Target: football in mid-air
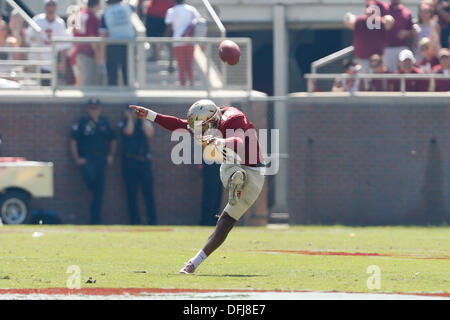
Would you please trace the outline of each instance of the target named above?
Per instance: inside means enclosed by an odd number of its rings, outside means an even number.
[[[230,65],[235,65],[239,63],[240,57],[240,47],[233,41],[229,40],[225,40],[220,43],[219,48],[219,55],[223,62],[224,62]]]

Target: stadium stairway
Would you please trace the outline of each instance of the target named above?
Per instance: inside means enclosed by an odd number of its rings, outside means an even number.
[[[173,58],[173,67],[172,72],[169,71],[170,63],[169,49],[166,45],[161,51],[159,61],[152,61],[148,58],[147,58],[146,69],[146,88],[151,89],[156,88],[167,89],[174,88],[174,83],[178,90],[181,88],[179,81],[178,65],[175,58]],[[186,89],[201,89],[205,86],[203,73],[199,66],[197,59],[194,59],[194,85],[191,87],[187,81]],[[150,50],[147,51],[147,56],[150,57]]]

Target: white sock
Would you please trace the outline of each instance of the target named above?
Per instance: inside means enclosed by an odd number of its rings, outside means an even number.
[[[207,256],[204,252],[203,250],[200,250],[190,261],[193,263],[196,268],[207,258]]]

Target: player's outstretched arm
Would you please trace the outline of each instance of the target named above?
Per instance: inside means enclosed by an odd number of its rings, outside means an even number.
[[[147,119],[153,122],[155,121],[157,113],[149,109],[145,108],[141,106],[133,105],[129,105],[129,108],[133,109],[136,113],[138,118],[141,119]]]
[[[160,114],[150,109],[145,108],[141,106],[132,105],[128,106],[137,113],[138,118],[142,119],[146,119],[156,123],[166,129],[173,131],[177,129],[187,129],[187,124],[188,124],[187,120],[177,118],[172,116]]]

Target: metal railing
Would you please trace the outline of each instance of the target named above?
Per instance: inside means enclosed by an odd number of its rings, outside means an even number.
[[[223,39],[225,39],[226,35],[226,29],[221,20],[212,6],[209,1],[210,0],[202,0],[203,4],[207,11],[210,16],[211,17],[219,32],[219,37]],[[224,78],[226,82],[227,74],[227,69],[225,65],[222,65],[221,69],[223,80]],[[211,36],[210,33],[209,36]]]
[[[34,29],[37,33],[41,33],[41,29],[39,25],[29,16],[28,15],[14,0],[6,0],[6,4],[7,3],[15,10],[16,10],[29,26]]]
[[[29,54],[34,54],[37,56],[40,54],[51,54],[51,48],[35,47],[0,47],[0,53],[6,53],[12,56],[17,53],[21,56],[17,59],[10,59],[0,60],[0,77],[2,80],[2,87],[7,82],[6,88],[12,88],[11,84],[16,84],[13,88],[29,88],[40,87],[42,80],[48,81],[52,78],[50,74],[41,73],[41,69],[44,67],[51,67],[52,63],[52,60],[34,59],[21,60],[27,58]],[[6,0],[3,4],[13,11],[17,12],[28,26],[32,28],[37,33],[41,33],[41,27],[13,0]]]
[[[223,38],[227,37],[226,36],[226,30],[222,22],[218,16],[216,12],[208,0],[202,0],[203,4],[207,10],[213,21],[217,27],[220,33],[220,37]]]
[[[55,37],[52,42],[52,65],[56,67],[58,56],[57,47],[68,43],[76,44],[101,43],[105,45],[120,44],[127,46],[127,59],[128,89],[180,90],[184,89],[195,90],[205,90],[209,94],[215,90],[245,90],[250,92],[252,88],[252,71],[251,38],[231,38],[241,47],[241,59],[238,66],[229,66],[218,60],[218,47],[223,38],[184,38],[178,39],[161,37],[155,38],[140,37],[130,40],[116,40],[107,38],[93,37],[65,38]],[[178,78],[178,71],[171,74],[167,71],[164,59],[160,60],[161,65],[153,65],[147,61],[145,54],[136,54],[146,43],[163,45],[166,51],[171,49],[167,46],[179,43],[194,45],[194,67],[195,82],[193,86],[183,87],[176,83]],[[72,89],[75,87],[59,83],[57,68],[52,68],[52,86],[53,90]],[[98,86],[85,87],[85,89],[94,89],[105,88],[105,84]],[[166,68],[165,70],[151,68]]]
[[[349,58],[353,56],[354,48],[353,46],[350,46],[335,52],[315,61],[311,65],[311,73],[314,74],[320,73],[325,74],[338,73],[342,71],[342,63],[343,59]],[[328,81],[322,81],[318,84],[321,90],[327,90],[325,89],[333,84]]]
[[[311,63],[311,73],[314,74],[318,73],[319,69],[337,61],[341,60],[346,57],[352,54],[354,50],[354,46],[350,46],[345,48],[331,54],[315,61]]]
[[[243,41],[236,39],[244,48],[243,58],[239,70],[244,70],[245,76],[237,75],[238,68],[231,69],[228,65],[221,63],[217,56],[213,56],[215,43],[219,42],[218,38],[194,38],[190,39],[183,39],[182,43],[191,43],[195,45],[195,60],[198,70],[204,78],[203,87],[209,92],[216,89],[236,88],[250,90],[252,86],[251,69],[251,42],[247,39]],[[20,66],[21,71],[4,72],[0,71],[0,77],[17,80],[22,79],[29,84],[23,88],[40,85],[35,81],[41,79],[51,80],[51,88],[56,89],[61,89],[68,86],[60,85],[57,67],[58,52],[56,48],[56,43],[67,42],[67,39],[54,39],[52,47],[8,48],[0,48],[0,52],[19,53],[26,55],[34,53],[51,54],[53,60],[6,60],[0,61],[0,66]],[[128,76],[130,80],[128,87],[134,89],[147,87],[147,71],[144,65],[150,43],[160,43],[165,44],[176,43],[176,40],[163,38],[154,39],[145,38],[146,28],[135,12],[132,17],[132,22],[136,31],[137,39],[129,42],[116,41],[98,38],[94,41],[106,44],[121,43],[127,46],[128,60]],[[201,0],[218,31],[220,40],[226,38],[226,29],[216,12],[208,0]],[[39,34],[41,29],[14,0],[6,0],[7,4],[18,12],[29,26]],[[72,43],[92,42],[92,38],[72,39]],[[40,73],[40,67],[47,67],[52,70],[52,74]],[[237,80],[238,84],[233,86],[232,82]],[[241,81],[245,77],[245,86]],[[174,88],[166,84],[165,88]],[[227,79],[230,70],[230,80]],[[241,68],[245,62],[245,68]],[[154,89],[155,84],[151,84]]]
[[[431,73],[433,74],[357,74],[353,75],[347,74],[305,74],[305,78],[307,79],[308,87],[308,92],[312,92],[314,89],[314,80],[319,80],[350,79],[356,80],[359,79],[379,79],[400,80],[400,92],[406,92],[406,80],[409,79],[424,80],[431,79],[430,87],[434,88],[434,84],[436,80],[450,80],[450,75]]]
[[[137,14],[138,13],[133,13],[131,17],[131,20],[135,30],[137,38],[138,37],[145,37],[146,35],[146,28]],[[147,44],[145,43],[141,43],[137,46],[136,51],[138,61],[142,61],[146,59],[146,48]],[[145,81],[145,69],[141,68],[142,69],[137,69],[137,75],[140,82]]]
[[[0,78],[10,81],[13,81],[17,83],[17,88],[26,89],[41,87],[41,80],[51,81],[51,75],[48,73],[42,73],[41,70],[44,67],[52,68],[52,60],[32,59],[27,60],[15,59],[6,59],[4,60],[0,60]],[[51,48],[33,47],[0,47],[0,53],[17,54],[23,54],[25,57],[29,54],[51,54]],[[6,87],[10,89],[10,86]]]

